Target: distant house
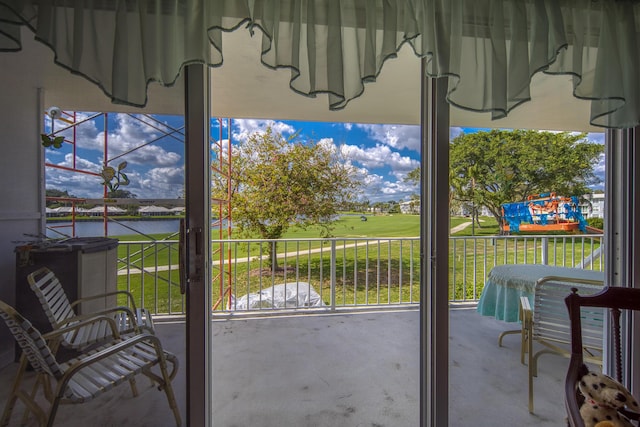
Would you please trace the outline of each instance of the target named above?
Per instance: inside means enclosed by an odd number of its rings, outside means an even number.
[[[178,206],[170,209],[171,212],[176,215],[180,215],[185,213],[185,207],[183,206]]]
[[[73,208],[70,206],[59,206],[61,207],[54,208],[47,211],[47,212],[52,214],[47,216],[56,216],[58,217],[71,216],[73,212]],[[74,212],[78,215],[83,215],[87,214],[87,210],[83,208],[76,207]]]
[[[399,204],[401,213],[406,214],[419,214],[421,205],[420,200],[411,200],[413,201],[409,201],[401,202]]]
[[[588,202],[582,202],[578,205],[582,214],[585,218],[604,218],[605,206],[605,193],[594,193],[585,195],[584,198],[588,200]]]
[[[96,206],[92,208],[85,211],[87,215],[92,216],[100,216],[104,215],[104,206]],[[117,206],[107,206],[107,211],[108,215],[123,215],[127,212],[125,210]]]
[[[468,202],[464,202],[457,205],[456,209],[451,209],[451,214],[455,216],[461,216],[470,217],[474,208],[478,216],[483,217],[492,217],[493,215],[491,211],[485,206],[475,206]]]
[[[138,211],[141,216],[155,216],[170,215],[174,213],[165,207],[159,206],[149,205],[151,206],[145,206],[141,207]]]

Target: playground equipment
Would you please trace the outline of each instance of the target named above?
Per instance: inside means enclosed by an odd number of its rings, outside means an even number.
[[[571,232],[578,230],[584,233],[587,229],[587,223],[580,211],[578,198],[574,196],[570,197],[557,196],[555,192],[529,195],[526,200],[521,202],[507,203],[502,205],[501,230],[502,234],[522,232],[548,232],[552,231]]]

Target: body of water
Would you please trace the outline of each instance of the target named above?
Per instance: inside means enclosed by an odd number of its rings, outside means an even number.
[[[117,236],[139,234],[177,233],[179,230],[179,219],[164,219],[160,220],[144,220],[111,222],[108,223],[108,236]],[[91,237],[104,236],[104,223],[101,221],[79,221],[75,223],[76,237]],[[48,238],[59,238],[72,235],[71,222],[48,222],[46,234]]]

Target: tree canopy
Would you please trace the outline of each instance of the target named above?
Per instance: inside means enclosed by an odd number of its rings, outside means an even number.
[[[417,185],[421,184],[420,183],[421,176],[420,172],[420,168],[418,167],[407,174],[404,179],[404,182],[408,182]]]
[[[127,190],[115,189],[117,190],[109,191],[108,193],[108,197],[111,198],[137,198],[137,195]]]
[[[53,188],[46,188],[45,191],[45,197],[66,198],[76,198],[76,196],[69,194],[67,190],[60,190]],[[64,204],[65,203],[57,200],[46,200],[46,207],[53,208]]]
[[[265,239],[278,239],[292,226],[304,227],[320,224],[323,236],[329,235],[339,209],[346,202],[353,200],[360,185],[353,168],[331,144],[298,141],[295,136],[287,140],[270,128],[263,132],[252,134],[247,141],[234,147],[232,154],[232,186],[231,205],[234,228],[244,235],[256,235]],[[213,198],[224,198],[227,191],[225,180],[213,180]]]
[[[451,206],[459,204],[471,204],[475,208],[472,216],[477,217],[477,208],[485,206],[497,220],[501,219],[501,204],[523,200],[530,195],[551,192],[565,196],[582,196],[593,191],[588,187],[601,181],[594,173],[594,168],[604,150],[603,145],[588,141],[585,134],[556,133],[527,130],[493,130],[460,135],[453,140],[450,147],[450,195],[449,202]],[[405,182],[420,183],[420,167],[408,173]]]
[[[493,130],[486,132],[480,132],[460,135],[453,140],[450,147],[450,180],[452,196],[461,201],[472,203],[476,206],[485,206],[499,221],[502,204],[523,200],[530,195],[551,192],[565,196],[582,196],[593,191],[588,187],[601,181],[594,173],[594,168],[604,150],[603,145],[588,141],[585,134],[558,133],[527,130]]]

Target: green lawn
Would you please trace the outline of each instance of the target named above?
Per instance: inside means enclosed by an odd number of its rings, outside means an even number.
[[[420,224],[420,215],[414,215],[392,214],[394,215],[366,215],[367,221],[362,221],[359,215],[346,215],[341,217],[335,224],[333,235],[336,237],[414,237],[419,236]],[[320,236],[318,227],[310,227],[306,230],[301,230],[297,228],[291,228],[282,238],[316,238]]]

